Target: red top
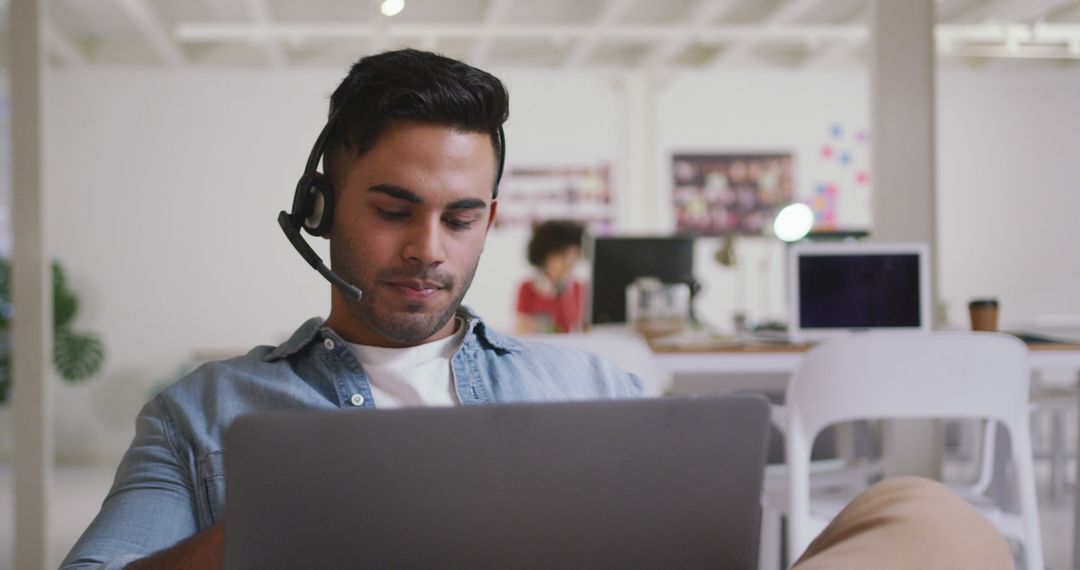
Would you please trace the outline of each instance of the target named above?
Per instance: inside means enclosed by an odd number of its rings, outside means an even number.
[[[581,283],[574,281],[567,283],[558,293],[547,283],[539,283],[535,280],[530,280],[521,284],[518,295],[517,312],[532,317],[538,321],[538,333],[557,332],[561,333],[578,332],[582,330],[584,287]]]

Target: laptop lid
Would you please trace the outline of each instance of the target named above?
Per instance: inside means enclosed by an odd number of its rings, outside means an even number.
[[[225,566],[231,569],[314,568],[677,568],[700,567],[752,568],[756,566],[762,481],[768,431],[768,405],[762,397],[739,396],[690,400],[672,399],[368,411],[258,414],[239,418],[227,432]]]
[[[815,341],[856,332],[881,330],[896,331],[929,331],[931,327],[928,249],[925,244],[864,242],[822,243],[809,242],[793,245],[789,252],[789,277],[790,337],[793,342]]]

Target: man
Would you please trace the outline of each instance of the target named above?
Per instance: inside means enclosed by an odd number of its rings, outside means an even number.
[[[101,510],[64,562],[63,568],[220,568],[224,503],[223,432],[238,415],[265,410],[362,408],[635,397],[642,391],[639,379],[582,352],[521,342],[494,332],[460,303],[471,282],[494,216],[503,148],[501,127],[508,114],[508,96],[499,79],[465,64],[429,53],[404,50],[367,57],[358,62],[333,94],[325,141],[321,136],[298,190],[293,212],[280,220],[292,241],[313,266],[322,266],[314,252],[307,251],[294,225],[302,222],[311,233],[329,237],[333,273],[323,273],[334,283],[328,320],[310,319],[279,347],[259,347],[243,357],[204,365],[148,402],[136,419],[136,434]],[[828,556],[836,542],[864,553],[852,536],[868,536],[872,544],[895,526],[861,525],[864,515],[832,528],[835,538],[812,546],[823,568],[838,567]],[[959,517],[935,517],[941,524],[971,529],[970,513],[958,507]],[[325,150],[326,179],[312,171]],[[940,506],[936,491],[914,493]]]
[[[68,556],[63,568],[118,568],[152,554],[128,568],[213,567],[219,564],[224,491],[222,435],[233,419],[242,414],[271,409],[336,409],[634,397],[641,393],[641,381],[606,362],[580,352],[525,343],[496,333],[460,303],[469,287],[497,209],[496,192],[502,152],[501,127],[508,115],[508,94],[499,80],[487,73],[435,54],[406,50],[364,58],[354,66],[332,96],[324,165],[333,192],[321,207],[332,212],[328,233],[332,269],[341,279],[363,292],[359,298],[346,286],[332,288],[329,318],[308,320],[280,347],[258,347],[244,357],[205,365],[161,393],[146,405],[136,421],[136,435],[101,511]]]

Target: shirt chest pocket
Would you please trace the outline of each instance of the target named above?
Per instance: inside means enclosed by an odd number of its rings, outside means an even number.
[[[206,454],[199,458],[197,465],[197,493],[200,500],[200,517],[206,527],[224,518],[225,495],[224,450],[217,450]]]

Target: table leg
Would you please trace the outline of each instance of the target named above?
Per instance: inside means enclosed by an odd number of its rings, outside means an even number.
[[[1051,410],[1051,444],[1050,463],[1049,498],[1051,503],[1056,502],[1065,485],[1067,468],[1066,464],[1067,452],[1065,448],[1065,440],[1064,435],[1065,425],[1064,411],[1056,407]]]
[[[1080,570],[1080,484],[1078,484],[1074,496],[1074,510],[1073,543],[1072,568],[1075,570]],[[1078,481],[1080,481],[1080,438],[1078,438],[1078,443],[1076,459],[1077,465]],[[1077,381],[1080,385],[1080,371],[1077,374]],[[1080,401],[1077,401],[1078,407],[1080,409]],[[1080,418],[1080,414],[1077,414],[1078,418]]]

